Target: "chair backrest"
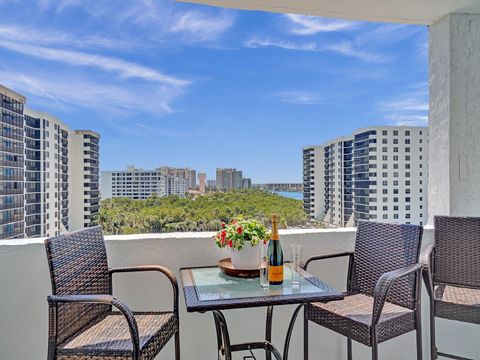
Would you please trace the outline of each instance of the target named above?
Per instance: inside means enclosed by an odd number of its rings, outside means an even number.
[[[480,217],[459,217],[437,216],[434,219],[434,249],[433,276],[434,282],[467,286],[474,287],[480,287]]]
[[[402,268],[417,263],[419,259],[423,228],[417,225],[404,225],[363,221],[359,221],[357,229],[355,249],[352,266],[351,281],[351,290],[369,295],[373,295],[375,287],[380,276],[386,272]],[[398,280],[392,287],[387,297],[387,301],[413,309],[415,305],[415,274]]]
[[[47,239],[45,243],[49,266],[53,295],[75,295],[98,294],[110,294],[110,284],[107,261],[106,250],[101,227],[97,226]],[[59,304],[57,315],[57,342],[60,343],[69,338],[89,323],[105,313],[111,308],[107,305],[77,304]]]

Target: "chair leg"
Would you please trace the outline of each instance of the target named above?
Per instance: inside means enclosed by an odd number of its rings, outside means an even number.
[[[435,323],[434,310],[434,306],[433,302],[431,302],[430,307],[430,342],[431,360],[435,360],[439,357],[437,357],[436,336]]]
[[[348,360],[352,360],[353,359],[352,354],[352,340],[349,338],[347,338],[347,358]]]
[[[309,321],[307,315],[307,306],[309,305],[305,305],[304,308],[304,353],[304,360],[308,360],[309,338],[309,330],[308,332]]]
[[[423,353],[422,340],[422,336],[421,325],[419,324],[417,324],[416,334],[417,350],[417,360],[423,360]]]
[[[372,360],[378,360],[378,345],[375,341],[372,345]]]
[[[175,334],[175,340],[174,338],[175,344],[175,360],[180,360],[180,334],[178,330]]]

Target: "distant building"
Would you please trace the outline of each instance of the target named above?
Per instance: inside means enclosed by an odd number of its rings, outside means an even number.
[[[205,194],[206,190],[206,173],[200,173],[198,174],[199,184],[199,191],[201,194]]]
[[[189,185],[186,179],[166,175],[159,170],[144,170],[129,166],[126,170],[106,171],[101,171],[101,195],[102,199],[117,198],[146,199],[154,195],[160,197],[175,195],[182,197],[186,195]]]
[[[216,188],[216,180],[207,180],[207,182],[206,183],[208,188]]]
[[[242,178],[242,188],[247,189],[248,189],[252,187],[252,183],[250,178]]]
[[[303,184],[301,183],[266,183],[264,184],[254,184],[253,187],[265,190],[274,191],[295,192],[303,192]]]
[[[196,186],[196,170],[186,167],[188,168],[179,168],[173,167],[163,166],[156,169],[158,170],[163,174],[171,177],[175,177],[186,180],[189,189],[194,189]]]
[[[71,129],[60,120],[49,114],[24,108],[26,98],[0,85],[0,120],[2,127],[2,135],[0,141],[0,170],[2,175],[0,179],[0,217],[2,221],[0,228],[0,239],[55,236],[67,231],[77,230],[91,225],[91,220],[97,215],[99,199],[98,186],[98,160],[99,135],[92,131],[87,130],[95,143],[95,148],[90,148],[77,138],[77,131]],[[87,178],[76,171],[90,166],[92,177]],[[88,189],[84,188],[88,183]]]
[[[222,191],[242,188],[242,180],[243,176],[242,171],[234,168],[217,168],[216,173],[216,188]]]
[[[369,220],[424,225],[427,220],[427,199],[428,129],[424,127],[408,127],[388,126],[386,127],[371,127],[357,130],[350,136],[338,138],[320,146],[310,146],[303,148],[304,194],[304,208],[309,216],[337,226],[352,226],[359,220]]]

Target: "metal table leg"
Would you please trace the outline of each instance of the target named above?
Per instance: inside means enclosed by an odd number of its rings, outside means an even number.
[[[268,306],[267,309],[266,325],[265,340],[270,343],[271,343],[272,333],[272,326],[273,310],[273,306]],[[271,352],[270,350],[266,350],[266,357],[265,355],[266,360],[271,360]]]
[[[272,330],[273,306],[268,306],[267,311],[266,323],[265,340],[258,342],[253,342],[238,344],[231,344],[226,320],[222,312],[218,310],[213,311],[214,318],[217,337],[217,342],[218,360],[232,360],[232,352],[259,349],[263,349],[267,360],[271,360],[273,354],[276,360],[287,360],[291,337],[297,316],[300,310],[303,306],[303,303],[295,309],[290,322],[285,340],[283,357],[277,349],[271,342]]]
[[[288,358],[288,354],[290,343],[291,337],[295,323],[297,317],[299,312],[304,306],[303,304],[299,305],[298,305],[294,312],[293,312],[290,323],[288,328],[284,346],[283,359],[283,360],[287,360]]]

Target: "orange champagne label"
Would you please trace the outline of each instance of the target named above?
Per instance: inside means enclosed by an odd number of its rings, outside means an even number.
[[[279,282],[283,281],[284,276],[283,275],[283,265],[281,266],[269,266],[268,271],[268,277],[270,282]]]

